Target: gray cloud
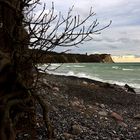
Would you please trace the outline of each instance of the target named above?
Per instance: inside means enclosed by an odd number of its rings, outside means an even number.
[[[56,11],[61,11],[65,14],[72,5],[75,5],[74,12],[74,14],[79,14],[82,16],[80,17],[85,17],[88,13],[91,6],[93,7],[93,10],[98,14],[92,20],[98,18],[101,27],[102,26],[107,25],[111,19],[113,21],[111,26],[107,29],[103,31],[102,30],[102,34],[97,36],[93,36],[94,38],[92,42],[86,43],[78,48],[72,47],[72,52],[81,53],[86,53],[84,52],[92,53],[96,52],[103,53],[110,53],[114,55],[121,54],[123,55],[128,54],[139,55],[140,47],[140,17],[139,19],[140,11],[140,1],[138,0],[85,0],[57,0],[53,0],[54,2],[55,3]],[[47,5],[49,7],[51,6],[51,2],[52,0],[47,0]],[[45,2],[46,2],[46,0],[41,0]],[[62,48],[60,49],[56,49],[58,50],[62,50]]]

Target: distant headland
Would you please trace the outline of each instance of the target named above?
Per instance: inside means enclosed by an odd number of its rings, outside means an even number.
[[[39,64],[40,63],[114,63],[114,62],[110,54],[92,54],[88,55],[86,54],[79,54],[63,53],[52,52],[48,52],[40,51],[39,53],[39,50],[31,50],[35,52],[33,53],[34,55],[39,54],[40,54],[41,57],[39,58],[42,58],[37,60]]]

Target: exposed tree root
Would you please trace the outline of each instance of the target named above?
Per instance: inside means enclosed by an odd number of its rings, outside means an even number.
[[[43,119],[45,123],[48,133],[48,138],[51,140],[52,139],[54,135],[53,130],[53,126],[52,128],[51,122],[48,115],[48,106],[46,102],[47,101],[43,101],[45,100],[39,95],[34,93],[33,95],[37,100],[41,106],[43,110]]]
[[[34,108],[34,104],[30,104],[32,97],[28,94],[25,95],[25,92],[21,91],[23,92],[18,91],[18,92],[13,93],[5,95],[5,96],[3,95],[1,96],[0,101],[1,105],[0,106],[0,140],[15,140],[16,138],[16,132],[15,127],[17,122],[20,122],[18,117],[24,112],[31,112],[28,117],[29,117],[30,121],[31,124],[35,123],[35,113],[33,113]],[[39,95],[34,93],[32,96],[38,101],[41,106],[43,110],[43,119],[45,123],[48,133],[48,138],[51,139],[53,138],[53,130],[49,119],[48,112],[48,107],[46,103],[43,98]],[[23,96],[24,94],[24,98]]]
[[[0,139],[3,140],[15,140],[16,134],[15,136],[15,131],[13,127],[12,122],[10,118],[3,117],[3,119],[1,120],[0,135]]]
[[[15,140],[15,131],[13,127],[12,120],[10,119],[9,110],[6,106],[6,108],[2,107],[0,111],[0,139],[3,140]]]
[[[18,115],[17,114],[19,113],[18,111],[20,110],[20,114],[21,113],[25,111],[26,107],[27,108],[29,109],[30,107],[27,103],[31,100],[30,96],[26,94],[26,96],[24,91],[16,91],[15,93],[11,92],[11,94],[5,94],[5,97],[3,94],[0,98],[0,140],[15,140],[16,138],[16,131],[14,127],[15,127],[17,118]],[[23,107],[22,109],[20,108]]]
[[[0,139],[3,140],[15,140],[15,136],[16,136],[14,128],[10,114],[11,107],[20,103],[21,103],[21,101],[16,99],[16,100],[9,101],[7,104],[2,106],[0,112],[0,119],[1,117],[0,122]]]

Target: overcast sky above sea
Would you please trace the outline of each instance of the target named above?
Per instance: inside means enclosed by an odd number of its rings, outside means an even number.
[[[84,45],[79,45],[79,48],[72,47],[72,48],[71,52],[78,53],[89,53],[87,54],[96,53],[109,53],[113,55],[131,55],[140,56],[140,0],[53,0],[53,1],[55,5],[55,10],[57,11],[61,11],[65,14],[71,6],[74,5],[74,9],[75,13],[80,13],[81,17],[85,17],[88,13],[91,6],[92,6],[96,14],[95,18],[93,20],[97,18],[100,23],[101,27],[103,25],[107,25],[111,19],[112,23],[110,27],[106,29],[99,35],[95,35],[93,40],[89,42],[84,43]],[[41,0],[42,2],[46,2],[47,8],[51,8],[51,4],[52,0]]]

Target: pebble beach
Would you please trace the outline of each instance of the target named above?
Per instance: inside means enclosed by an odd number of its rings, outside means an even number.
[[[140,95],[129,92],[123,87],[113,84],[104,83],[84,78],[79,78],[72,76],[62,76],[47,74],[48,75],[43,74],[42,77],[44,80],[44,85],[46,85],[46,88],[39,91],[40,96],[45,100],[49,110],[48,114],[54,131],[54,136],[53,140],[140,140]],[[43,116],[42,111],[39,105],[37,103],[36,115],[37,113],[37,120],[40,120],[36,123],[35,130],[36,128],[36,133],[35,140],[47,140],[47,131],[42,120]],[[17,136],[17,140],[22,140],[22,139],[26,140],[30,139],[30,134],[25,132]]]

